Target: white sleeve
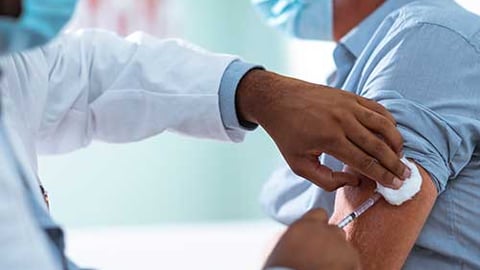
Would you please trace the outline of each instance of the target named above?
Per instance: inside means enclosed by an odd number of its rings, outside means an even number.
[[[218,94],[222,77],[229,64],[238,58],[233,56],[213,54],[179,40],[160,40],[142,33],[136,33],[125,39],[109,32],[97,30],[85,30],[71,34],[67,34],[41,50],[45,63],[45,70],[48,74],[48,89],[37,137],[37,150],[42,153],[56,153],[70,151],[86,146],[93,140],[98,140],[115,143],[136,141],[168,130],[203,138],[230,140],[221,119]]]

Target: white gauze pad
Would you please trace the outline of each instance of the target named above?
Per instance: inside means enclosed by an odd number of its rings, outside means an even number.
[[[414,163],[409,161],[405,158],[401,159],[411,170],[411,177],[405,180],[402,185],[400,189],[396,190],[389,188],[383,186],[377,182],[377,187],[376,192],[380,193],[385,199],[389,203],[393,205],[400,206],[405,202],[413,198],[420,190],[422,182],[422,178],[418,169]]]

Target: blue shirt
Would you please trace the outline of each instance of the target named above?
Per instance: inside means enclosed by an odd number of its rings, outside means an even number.
[[[452,0],[388,0],[341,40],[334,53],[337,70],[331,85],[377,101],[387,108],[394,116],[404,140],[405,155],[413,159],[430,173],[438,192],[435,205],[420,235],[405,264],[403,269],[480,269],[480,159],[480,152],[477,148],[480,130],[480,18],[459,6]],[[284,223],[290,223],[311,208],[323,207],[333,212],[334,193],[327,193],[297,176],[285,166],[276,171],[265,187],[262,196],[262,202],[269,213]],[[298,31],[290,33],[296,36],[306,36],[298,33],[308,22],[298,22],[303,17],[291,12],[287,19],[303,25],[303,27],[289,27]],[[330,156],[322,156],[322,163],[340,171],[344,165]],[[290,1],[309,9],[308,1]]]

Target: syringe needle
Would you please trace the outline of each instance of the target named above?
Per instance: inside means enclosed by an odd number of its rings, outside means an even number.
[[[378,193],[374,193],[371,197],[364,202],[357,208],[351,213],[339,222],[337,225],[341,230],[365,212],[375,204],[382,196]]]

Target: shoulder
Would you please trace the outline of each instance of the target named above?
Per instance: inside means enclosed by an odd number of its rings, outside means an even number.
[[[411,33],[423,29],[431,33],[434,38],[437,32],[439,36],[447,34],[452,36],[452,41],[456,39],[465,41],[480,52],[480,16],[470,12],[465,9],[452,0],[419,0],[406,5],[390,14],[386,20],[390,21],[391,29],[391,34]]]

